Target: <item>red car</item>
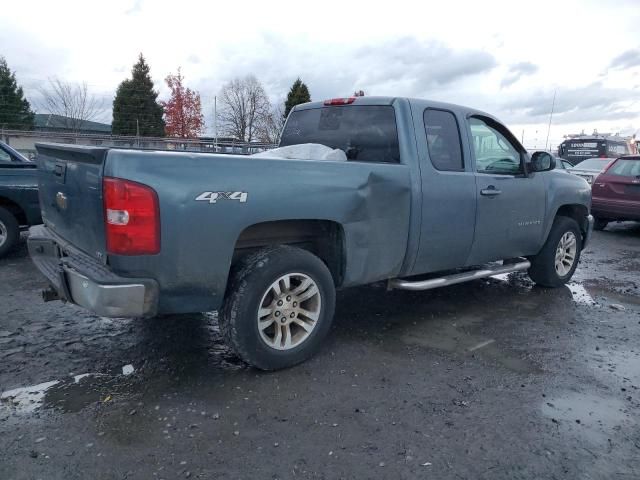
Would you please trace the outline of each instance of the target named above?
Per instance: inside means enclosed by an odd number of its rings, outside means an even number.
[[[595,218],[595,230],[603,230],[610,221],[631,220],[640,221],[640,155],[621,157],[611,163],[606,170],[595,179],[592,188],[592,213]]]

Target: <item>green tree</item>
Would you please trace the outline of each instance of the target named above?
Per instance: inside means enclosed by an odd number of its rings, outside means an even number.
[[[311,101],[311,97],[308,88],[305,83],[302,82],[300,78],[297,78],[293,85],[288,93],[287,98],[284,104],[285,108],[284,113],[285,120],[293,107],[299,104],[305,103]]]
[[[154,85],[149,73],[150,69],[141,53],[137,62],[132,68],[131,79],[124,80],[118,87],[113,103],[113,111],[112,134],[117,135],[165,136],[165,123],[163,119],[164,108],[157,100],[158,94],[154,89]]]
[[[24,96],[22,88],[18,85],[15,77],[15,73],[10,70],[4,57],[0,56],[0,128],[22,130],[32,130],[34,126],[34,114],[28,101]]]

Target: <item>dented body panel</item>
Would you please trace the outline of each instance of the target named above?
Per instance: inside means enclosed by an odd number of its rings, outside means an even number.
[[[104,175],[131,179],[147,185],[165,185],[159,190],[162,248],[160,255],[135,257],[110,256],[109,261],[113,271],[123,276],[140,277],[151,275],[158,280],[162,290],[160,310],[179,308],[184,305],[204,310],[218,308],[223,296],[236,242],[244,230],[259,223],[283,220],[327,220],[341,225],[344,233],[345,268],[343,286],[368,283],[400,274],[405,255],[408,236],[411,195],[410,170],[406,165],[371,164],[360,162],[318,162],[299,160],[266,159],[241,156],[111,150],[107,157]],[[246,192],[246,201],[219,199],[214,203],[196,200],[201,192]],[[254,172],[268,172],[268,179],[263,175]]]

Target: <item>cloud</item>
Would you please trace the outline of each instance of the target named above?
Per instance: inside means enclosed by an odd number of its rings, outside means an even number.
[[[320,43],[301,42],[293,43],[278,34],[264,34],[256,44],[256,48],[249,49],[229,44],[222,49],[222,64],[216,64],[216,70],[224,72],[228,79],[253,73],[257,75],[269,93],[283,96],[298,76],[309,86],[313,100],[348,95],[361,88],[368,95],[428,96],[429,92],[442,91],[444,87],[457,86],[461,82],[492,70],[498,63],[490,53],[477,49],[456,49],[436,41],[422,41],[412,37],[389,38],[377,40],[366,45],[360,42],[348,46],[327,41]]]
[[[609,120],[632,119],[640,117],[640,108],[632,101],[638,93],[631,89],[611,88],[606,87],[600,82],[596,82],[589,85],[572,89],[568,88],[561,88],[557,90],[554,111],[554,123],[568,123],[587,122],[597,120]],[[513,122],[520,123],[533,123],[549,116],[552,104],[553,92],[546,90],[535,90],[523,96],[515,97],[505,102],[502,106],[509,114]]]
[[[538,66],[530,62],[520,62],[509,67],[507,74],[503,79],[501,83],[501,88],[507,87],[515,83],[524,75],[532,75],[538,71]]]
[[[131,7],[125,11],[125,15],[130,15],[140,13],[142,9],[142,0],[133,0]]]
[[[187,57],[187,62],[194,64],[199,64],[201,60],[200,59],[197,55],[193,54],[192,54]]]
[[[610,62],[609,68],[623,70],[632,68],[640,65],[640,48],[628,50],[617,56]]]
[[[412,37],[405,37],[397,39],[389,40],[372,46],[362,47],[354,51],[354,66],[356,67],[358,80],[376,85],[403,84],[412,90],[406,94],[419,94],[431,87],[448,85],[467,77],[491,71],[497,64],[495,59],[489,52],[473,49],[463,49],[457,50],[435,41],[424,42]]]

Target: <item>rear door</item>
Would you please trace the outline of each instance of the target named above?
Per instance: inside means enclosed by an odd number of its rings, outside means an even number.
[[[412,105],[415,129],[417,135],[422,189],[422,205],[420,238],[418,252],[412,273],[417,274],[461,267],[465,265],[470,252],[473,239],[476,211],[476,185],[469,153],[468,142],[462,140],[464,134],[460,126],[465,120],[449,110],[430,108],[416,111],[419,107]]]
[[[525,174],[525,166],[526,152],[512,134],[502,125],[489,117],[473,116],[468,119],[467,124],[475,165],[477,209],[475,234],[471,254],[468,261],[469,265],[534,254],[539,250],[543,233],[544,216],[546,209],[546,191],[542,173]]]
[[[594,202],[594,209],[601,208],[601,205],[606,207],[607,211],[624,215],[636,216],[640,219],[640,157],[634,158],[622,158],[618,159],[602,174],[595,180],[592,191]]]
[[[39,190],[41,210],[44,223],[57,234],[88,254],[100,260],[105,260],[105,246],[102,189],[102,180],[103,164],[108,149],[63,145],[37,144],[37,161],[39,169]]]

